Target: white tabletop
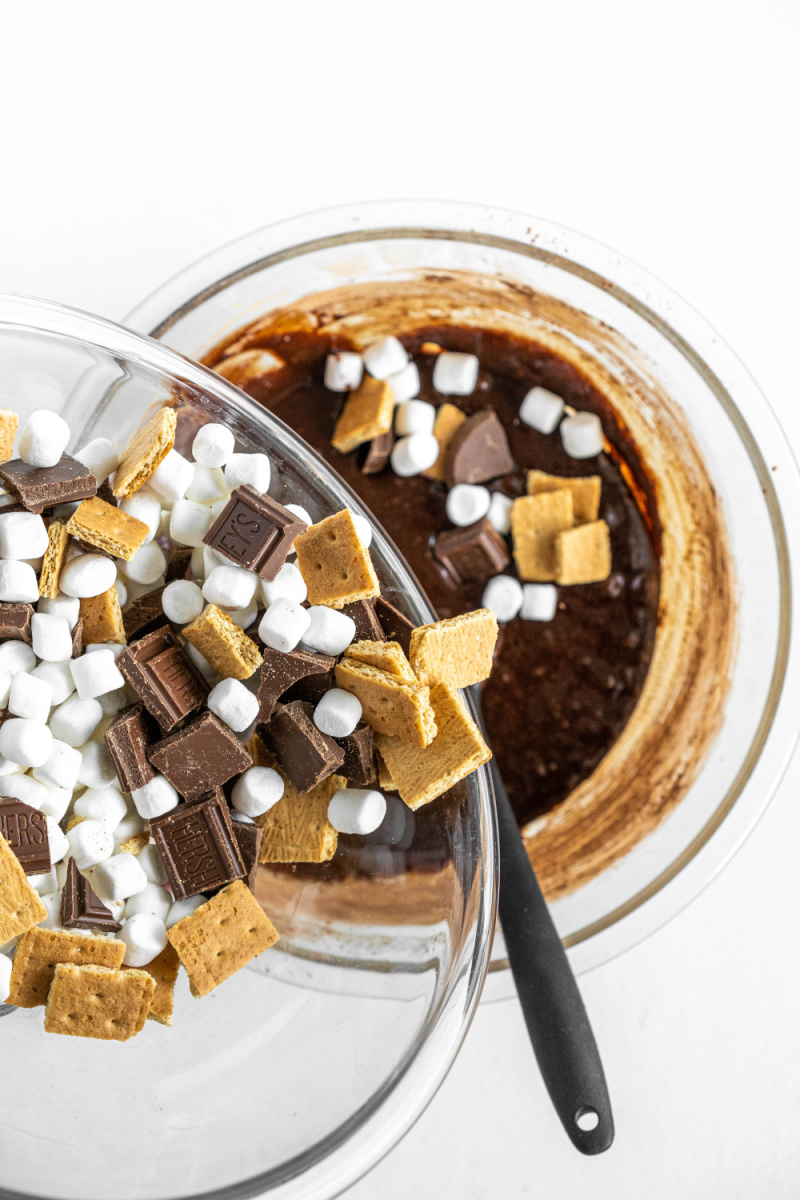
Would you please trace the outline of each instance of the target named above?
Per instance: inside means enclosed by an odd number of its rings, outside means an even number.
[[[796,350],[800,333],[798,154],[800,6],[785,0],[673,0],[669,5],[620,0],[565,0],[561,4],[372,2],[281,4],[214,0],[41,3],[2,6],[2,183],[0,187],[0,290],[42,295],[119,319],[167,276],[220,243],[289,214],[353,200],[411,196],[476,200],[538,214],[587,233],[642,263],[694,304],[743,358],[766,392],[796,447],[800,448]],[[461,1056],[424,1117],[393,1153],[351,1192],[352,1200],[553,1196],[563,1200],[753,1200],[794,1200],[800,1192],[800,1035],[796,915],[800,910],[800,767],[796,762],[755,833],[723,876],[668,927],[628,954],[581,981],[601,1048],[616,1110],[617,1141],[608,1155],[585,1161],[568,1144],[548,1103],[514,1002],[481,1007]]]

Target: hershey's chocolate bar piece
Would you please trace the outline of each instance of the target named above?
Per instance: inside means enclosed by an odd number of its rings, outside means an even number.
[[[45,509],[59,504],[68,503],[93,497],[97,490],[96,478],[82,463],[65,454],[54,467],[42,468],[33,467],[18,458],[0,465],[0,477],[8,492],[29,511],[39,514]]]
[[[78,871],[74,858],[69,858],[66,879],[62,894],[61,923],[66,928],[99,928],[106,932],[116,932],[122,927],[114,918],[112,913],[96,894],[87,879]]]
[[[475,484],[513,473],[515,466],[509,448],[506,433],[494,410],[485,409],[467,418],[457,429],[449,445],[445,463],[445,480],[449,488],[461,483]]]
[[[377,785],[378,779],[373,729],[365,723],[360,721],[353,733],[344,738],[335,739],[344,752],[344,760],[340,772],[353,788],[370,788]]]
[[[263,837],[263,829],[255,824],[249,824],[238,821],[232,821],[233,830],[244,865],[246,874],[245,878],[251,891],[254,891],[256,875],[258,869],[260,848]]]
[[[169,626],[162,626],[142,637],[127,648],[117,660],[117,665],[126,679],[134,688],[146,707],[166,732],[204,701],[209,691],[208,685],[179,645],[177,638]]]
[[[278,709],[269,722],[258,726],[257,732],[297,791],[302,794],[310,790],[341,766],[344,760],[344,752],[332,738],[318,730],[312,721],[313,705],[302,701],[294,701]]]
[[[138,597],[127,604],[122,613],[123,625],[126,637],[130,642],[159,627],[168,623],[163,610],[161,598],[164,588],[162,587]]]
[[[223,554],[237,565],[254,572],[267,581],[273,580],[284,563],[295,538],[309,527],[268,495],[261,495],[248,485],[239,485],[231,494],[229,502],[203,539],[204,543]]]
[[[332,688],[337,686],[333,669],[331,670],[311,675],[301,679],[289,687],[282,698],[282,703],[290,703],[297,700],[307,702],[314,706],[318,704],[324,694]]]
[[[45,814],[15,798],[0,796],[0,833],[10,844],[12,850],[20,862],[26,874],[31,875],[49,871],[51,866],[50,858],[49,839]]]
[[[129,793],[144,786],[157,774],[147,759],[148,744],[155,733],[152,722],[141,701],[124,709],[114,717],[103,735],[114,763],[121,791]]]
[[[394,431],[391,430],[374,438],[368,443],[360,468],[363,475],[372,475],[380,473],[386,465],[390,457],[395,441]]]
[[[33,608],[31,604],[17,603],[0,603],[0,641],[15,640],[20,640],[28,644],[32,642],[31,621],[33,613]]]
[[[439,534],[434,545],[434,556],[445,568],[456,585],[481,580],[502,572],[511,560],[506,543],[486,517],[470,526],[448,530]]]
[[[371,599],[363,599],[344,606],[342,612],[354,620],[356,628],[356,640],[367,640],[382,641],[386,640],[384,632],[375,610],[375,602]]]
[[[83,652],[83,635],[84,617],[80,616],[72,632],[72,658],[77,658],[81,656]]]
[[[389,602],[382,597],[378,597],[375,601],[375,610],[379,620],[385,636],[384,640],[397,641],[408,658],[410,651],[411,635],[415,627],[407,617]]]
[[[151,820],[150,827],[154,840],[160,852],[175,899],[182,899],[217,889],[245,875],[245,867],[233,830],[227,805],[215,795],[199,803],[180,805],[165,815]]]
[[[231,729],[210,712],[206,711],[181,729],[158,742],[149,751],[148,756],[152,765],[163,774],[186,800],[191,800],[223,784],[252,765],[252,758]]]
[[[185,803],[190,804],[200,803],[210,799],[217,799],[222,803],[227,804],[228,800],[222,787],[216,787],[193,798],[185,801]]]
[[[175,580],[181,580],[185,578],[191,559],[192,547],[172,544],[169,549],[167,566],[165,576],[165,585]]]
[[[284,653],[265,646],[263,653],[263,661],[260,671],[260,682],[258,692],[260,707],[258,717],[259,722],[266,722],[271,717],[276,701],[298,680],[321,673],[330,673],[335,665],[336,659],[330,656],[298,650]]]

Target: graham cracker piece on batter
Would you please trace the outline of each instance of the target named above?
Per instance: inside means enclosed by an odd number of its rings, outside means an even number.
[[[402,680],[415,683],[417,678],[401,646],[395,641],[378,642],[369,640],[352,643],[344,652],[344,658],[351,658],[366,664]]]
[[[262,656],[255,643],[235,624],[230,617],[215,605],[209,603],[200,616],[183,629],[184,636],[207,660],[216,671],[224,677],[244,680],[250,677],[262,664]]]
[[[410,682],[351,658],[343,658],[334,670],[338,687],[355,695],[362,704],[364,720],[378,733],[397,738],[414,746],[423,747],[428,745],[436,736],[436,725],[428,687],[417,682]]]
[[[143,486],[173,447],[176,433],[177,418],[174,409],[161,408],[133,438],[123,453],[114,478],[114,496],[129,497]]]
[[[155,989],[146,1018],[168,1026],[172,1026],[173,1000],[174,988],[180,965],[180,961],[174,947],[169,944],[156,958],[140,969],[151,976],[155,983]],[[132,969],[124,967],[125,972]]]
[[[455,688],[463,688],[486,679],[490,675],[498,630],[496,613],[488,609],[480,609],[417,628],[411,633],[410,662],[420,682],[429,686],[444,681]]]
[[[426,477],[437,480],[444,481],[444,466],[452,440],[461,424],[467,419],[465,414],[453,404],[446,402],[438,407],[435,418],[433,433],[439,444],[439,454],[433,466],[422,473]]]
[[[45,1004],[56,964],[62,963],[80,966],[90,965],[106,967],[113,970],[121,968],[126,947],[123,942],[115,939],[77,934],[69,931],[34,928],[25,933],[18,944],[11,975],[9,1003],[21,1007],[30,1008]]]
[[[553,581],[556,576],[556,540],[560,532],[573,528],[573,498],[569,488],[556,491],[521,497],[514,501],[511,512],[511,521],[514,557],[520,577],[528,581]]]
[[[192,994],[197,998],[206,995],[277,941],[279,935],[244,882],[236,879],[191,914],[172,926],[167,935],[189,977]]]
[[[155,980],[147,971],[135,969],[118,970],[96,965],[81,965],[58,963],[55,968],[53,981],[47,997],[44,1026],[47,1032],[106,1040],[125,1041],[142,1031],[156,987]]]
[[[114,583],[108,590],[94,597],[80,599],[80,615],[83,620],[82,636],[84,645],[111,642],[126,646],[127,642],[116,585]]]
[[[569,478],[555,476],[539,470],[528,470],[527,475],[527,494],[532,495],[567,489],[572,493],[573,503],[573,519],[575,526],[594,521],[598,516],[601,493],[602,481],[600,476]]]
[[[18,415],[11,410],[3,408],[0,411],[0,464],[9,461],[13,455],[13,443],[18,429]]]
[[[611,572],[611,554],[609,528],[604,520],[599,520],[562,532],[558,537],[556,547],[556,582],[562,585],[589,583],[605,580]]]
[[[254,819],[264,832],[258,857],[260,862],[324,862],[332,858],[337,848],[338,834],[327,818],[328,805],[334,793],[347,785],[346,778],[332,774],[301,796],[282,772],[258,735],[254,733],[248,741],[247,748],[256,766],[265,766],[277,770],[284,780],[284,796],[265,813]]]
[[[332,440],[332,446],[344,455],[359,445],[391,431],[394,409],[394,394],[389,383],[365,375],[360,385],[348,397],[337,422]]]
[[[67,527],[67,532],[74,537],[126,561],[130,561],[141,547],[149,533],[149,528],[144,522],[96,496],[83,501],[70,518]]]
[[[0,835],[0,946],[29,930],[47,917],[47,911],[36,891],[29,883],[21,862],[14,853],[8,841]]]
[[[69,539],[66,524],[53,520],[48,527],[48,545],[43,558],[39,584],[40,596],[48,598],[55,598],[59,593],[59,580],[64,557]]]
[[[491,753],[475,723],[467,712],[456,691],[448,683],[436,683],[430,693],[438,731],[433,741],[423,749],[412,747],[395,737],[377,736],[377,746],[404,802],[412,809],[416,809],[438,797],[491,758]]]
[[[380,596],[380,588],[368,549],[364,547],[359,537],[349,509],[343,509],[309,528],[297,537],[294,543],[297,564],[308,590],[308,600],[313,605],[323,605],[338,609],[356,601]]]

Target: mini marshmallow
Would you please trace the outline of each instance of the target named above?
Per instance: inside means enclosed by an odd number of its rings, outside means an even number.
[[[386,813],[386,799],[379,791],[344,788],[335,793],[328,806],[328,820],[338,832],[345,834],[365,835],[374,832],[380,825]]]
[[[2,792],[3,796],[17,799],[38,809],[47,800],[47,789],[44,784],[25,774],[15,774],[3,778]]]
[[[206,548],[205,546],[193,548],[190,561],[190,573],[193,579],[202,581],[205,577],[204,555]]]
[[[259,606],[255,598],[245,608],[223,608],[223,610],[230,619],[243,630],[249,628],[254,622],[258,612]]]
[[[12,966],[12,960],[5,954],[0,954],[0,1003],[5,1003],[8,999],[10,992],[10,981]]]
[[[243,683],[233,678],[225,678],[208,694],[207,703],[209,710],[227,724],[234,732],[241,733],[256,719],[259,709],[259,702],[255,695],[245,687]]]
[[[115,660],[123,654],[128,647],[117,643],[105,642],[107,643],[91,643],[84,648],[84,653],[89,654],[101,652],[111,652]]]
[[[361,357],[355,352],[343,351],[329,354],[326,359],[324,374],[324,384],[326,388],[335,392],[345,392],[354,390],[359,387],[363,377],[363,363]]]
[[[125,916],[127,920],[138,913],[148,913],[159,918],[163,923],[166,919],[172,906],[172,896],[165,888],[149,881],[145,888],[140,892],[128,899],[125,906]]]
[[[529,390],[523,399],[519,412],[520,419],[527,425],[535,429],[540,433],[548,435],[554,432],[564,412],[564,401],[558,396],[544,388],[536,386]]]
[[[192,454],[195,462],[207,468],[216,468],[224,466],[234,452],[235,440],[233,432],[226,426],[220,423],[208,423],[201,427],[195,437],[192,447]]]
[[[384,380],[404,370],[409,360],[409,356],[401,342],[396,337],[387,336],[367,348],[362,354],[364,364],[369,372],[375,379]]]
[[[507,622],[515,618],[519,613],[523,603],[523,587],[517,579],[508,575],[498,575],[491,579],[486,586],[482,597],[481,606],[495,611],[498,621]]]
[[[236,811],[232,811],[230,815],[233,822],[250,825],[256,824],[255,820],[243,813]]]
[[[114,560],[105,556],[86,553],[72,558],[62,569],[59,582],[60,589],[70,596],[81,599],[99,596],[114,584],[117,574],[117,568]]]
[[[246,607],[253,598],[258,580],[253,573],[239,567],[230,565],[215,567],[208,576],[203,584],[202,593],[207,601],[216,605],[234,608]]]
[[[80,602],[78,598],[69,596],[60,591],[57,597],[51,598],[42,597],[39,601],[37,608],[37,613],[61,617],[67,621],[70,631],[74,629],[80,615]]]
[[[145,486],[129,497],[121,501],[119,506],[122,511],[147,525],[149,532],[145,540],[144,544],[151,542],[158,531],[161,518],[161,502],[158,495]]]
[[[162,774],[156,774],[147,784],[131,793],[132,799],[137,811],[142,818],[146,820],[163,815],[176,807],[179,802],[179,797],[176,790]]]
[[[72,747],[79,747],[89,740],[103,716],[101,707],[96,699],[83,699],[73,694],[52,712],[49,725],[54,737]]]
[[[469,395],[474,392],[479,372],[479,360],[475,355],[455,352],[443,352],[436,358],[432,378],[433,386],[438,392],[448,395]]]
[[[102,650],[70,660],[69,664],[79,697],[84,700],[95,698],[125,685],[125,679],[116,665],[114,654],[109,650]]]
[[[124,609],[128,601],[128,591],[126,586],[122,579],[118,574],[115,584],[120,609]]]
[[[12,677],[21,671],[30,672],[36,667],[36,656],[31,647],[22,641],[14,640],[0,643],[0,667],[8,672]]]
[[[183,499],[176,502],[172,510],[169,527],[169,536],[172,541],[180,545],[195,547],[202,545],[203,538],[208,530],[210,523],[210,512],[206,506],[189,499]]]
[[[142,848],[138,856],[138,860],[144,871],[150,883],[162,885],[167,881],[167,875],[160,852],[154,844],[150,843]]]
[[[314,523],[312,518],[307,509],[300,505],[291,503],[289,503],[283,506],[305,524],[310,525]]]
[[[106,745],[100,742],[91,741],[81,748],[81,763],[78,775],[78,781],[89,789],[104,789],[111,787],[117,788],[118,779],[113,759]],[[125,814],[121,812],[120,819]]]
[[[166,923],[166,928],[169,929],[181,920],[195,912],[202,904],[206,903],[207,898],[202,895],[197,895],[175,902],[171,908]]]
[[[57,877],[55,868],[51,867],[47,872],[27,876],[28,882],[40,896],[46,894],[54,892],[58,889]]]
[[[358,538],[364,548],[367,549],[371,545],[373,534],[373,529],[371,524],[365,517],[360,514],[350,510],[351,518],[355,527]]]
[[[232,807],[241,815],[254,818],[263,814],[282,798],[285,787],[284,780],[273,768],[253,766],[244,771],[234,785],[231,796]]]
[[[50,754],[47,760],[40,766],[34,769],[33,776],[44,784],[71,791],[76,786],[82,760],[81,751],[54,737]]]
[[[203,595],[197,584],[189,580],[174,580],[165,587],[161,601],[164,613],[170,621],[183,625],[192,621],[201,614],[205,606]]]
[[[46,762],[52,751],[53,734],[46,724],[38,721],[21,718],[12,718],[5,721],[0,729],[0,754],[23,767],[39,767]]]
[[[165,538],[169,536],[169,530],[171,515],[171,507],[166,507],[162,509],[157,534],[157,538]]]
[[[5,708],[7,705],[12,681],[13,677],[10,671],[4,667],[0,667],[0,708]]]
[[[173,504],[184,496],[193,479],[193,465],[173,448],[161,462],[148,480],[148,486],[166,503]]]
[[[219,675],[204,656],[192,644],[188,644],[183,648],[191,660],[206,680],[213,685],[219,679]]]
[[[159,917],[147,912],[138,912],[126,920],[117,937],[126,944],[126,951],[123,960],[125,966],[136,968],[144,967],[160,954],[167,944],[167,933],[164,921]]]
[[[420,389],[420,379],[418,367],[413,361],[409,361],[403,370],[389,377],[386,382],[391,387],[396,405],[400,404],[417,397]]]
[[[121,843],[125,842],[129,839],[144,831],[144,822],[135,811],[129,811],[119,824],[114,830],[115,846],[115,852],[119,851]]]
[[[439,456],[440,448],[439,443],[432,433],[415,433],[397,440],[392,450],[390,459],[392,467],[396,474],[403,477],[418,475],[433,466]]]
[[[61,923],[62,893],[60,889],[51,893],[47,893],[40,895],[40,899],[47,912],[47,917],[39,923],[39,928],[58,930],[62,928]]]
[[[604,442],[602,425],[599,417],[595,414],[587,412],[579,412],[567,418],[562,422],[560,429],[563,446],[568,455],[577,459],[584,459],[596,456],[603,450]]]
[[[104,716],[113,716],[129,705],[129,697],[125,688],[121,688],[104,694],[98,698]]]
[[[348,692],[338,688],[330,688],[317,704],[313,714],[313,723],[323,733],[336,738],[343,738],[352,733],[362,716],[362,706],[357,697]]]
[[[33,650],[37,657],[47,662],[60,663],[66,662],[72,657],[72,636],[68,622],[64,617],[45,613],[35,612],[32,617],[31,624]]]
[[[39,597],[38,583],[34,569],[27,562],[11,560],[0,560],[0,601],[24,603],[35,603]]]
[[[489,512],[491,497],[488,489],[480,485],[457,484],[448,493],[445,506],[447,516],[454,525],[464,527],[471,525],[480,520]]]
[[[10,775],[16,774],[22,771],[22,769],[19,765],[8,760],[0,755],[0,778],[4,778]]]
[[[112,832],[101,821],[86,819],[71,828],[67,835],[72,856],[79,870],[86,870],[111,857],[114,849],[114,840]]]
[[[227,487],[231,492],[239,485],[246,484],[252,487],[261,494],[266,493],[269,487],[271,475],[271,466],[268,457],[262,453],[234,453],[227,461],[224,468],[224,476]]]
[[[92,876],[91,885],[101,899],[124,900],[144,890],[148,882],[144,871],[139,864],[135,856],[127,852],[115,853],[97,866]]]
[[[43,556],[48,547],[48,533],[42,517],[28,512],[17,512],[8,514],[0,515],[0,558],[15,560],[30,560]]]
[[[60,863],[69,852],[70,848],[68,840],[66,836],[61,829],[59,824],[50,816],[46,816],[46,820],[50,853],[50,860],[52,865]]]
[[[126,575],[132,582],[144,585],[155,585],[166,569],[166,559],[159,545],[155,541],[143,544],[130,561],[120,564]]]
[[[95,477],[98,488],[119,465],[119,456],[113,443],[104,438],[98,438],[91,441],[79,451],[74,454],[74,458],[87,467]]]
[[[343,612],[323,606],[313,606],[305,611],[310,622],[302,640],[310,649],[328,655],[339,656],[355,638],[355,622]]]
[[[202,574],[204,578],[208,577],[217,566],[231,566],[231,560],[226,556],[215,550],[211,546],[203,545],[203,569]]]
[[[74,802],[74,813],[89,820],[100,823],[108,830],[113,833],[127,814],[127,806],[125,800],[116,788],[108,786],[101,789],[90,787]]]
[[[545,621],[551,621],[556,613],[558,592],[556,586],[552,584],[547,583],[543,584],[526,584],[523,589],[523,601],[520,615],[524,620]]]
[[[307,587],[299,570],[295,564],[285,562],[273,580],[269,581],[263,579],[259,581],[261,595],[267,607],[280,597],[284,598],[298,605],[307,599]]]
[[[424,401],[417,399],[412,399],[398,404],[395,410],[395,432],[399,435],[408,435],[418,433],[432,434],[435,422],[436,410],[434,406]]]
[[[283,597],[279,597],[266,610],[259,625],[258,634],[262,641],[271,648],[286,653],[294,649],[300,641],[305,637],[310,625],[309,610]]]
[[[70,430],[66,422],[56,412],[41,409],[32,412],[19,437],[18,454],[25,463],[36,468],[53,467],[59,462],[69,442]]]
[[[15,716],[45,723],[49,718],[52,696],[52,689],[49,684],[26,673],[20,672],[12,679],[7,707],[9,712]]]
[[[228,491],[223,472],[220,468],[210,468],[195,464],[192,482],[186,493],[185,499],[209,506],[217,502],[227,503]]]
[[[41,812],[59,822],[63,819],[72,800],[72,789],[68,789],[45,784],[46,796],[38,806]]]
[[[514,500],[500,492],[493,492],[491,496],[490,503],[487,515],[489,521],[499,534],[506,535],[511,531],[511,512]]]

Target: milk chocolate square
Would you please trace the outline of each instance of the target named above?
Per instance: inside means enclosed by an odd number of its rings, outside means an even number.
[[[8,842],[27,875],[32,875],[49,871],[51,866],[48,833],[45,814],[15,798],[0,796],[0,833]]]
[[[199,803],[179,805],[176,809],[150,822],[151,833],[160,852],[175,899],[182,899],[217,889],[245,875],[246,870],[234,833],[227,805],[216,796]]]
[[[148,753],[149,760],[169,781],[185,799],[190,800],[223,784],[252,765],[252,758],[231,729],[210,712],[206,711],[176,732],[164,738],[153,746]]]
[[[134,688],[147,708],[166,732],[205,700],[210,689],[181,647],[170,627],[162,626],[134,642],[117,660],[117,665],[126,679]]]
[[[344,762],[344,752],[333,739],[316,728],[313,722],[313,708],[311,704],[301,701],[295,701],[280,708],[267,724],[259,725],[257,731],[267,748],[275,757],[280,768],[300,794],[307,792],[335,771]]]
[[[260,494],[248,485],[241,485],[232,492],[229,502],[203,539],[204,543],[223,554],[238,566],[254,572],[268,581],[273,580],[284,563],[296,537],[307,529],[307,525],[269,496]]]
[[[54,467],[36,468],[19,459],[15,459],[0,466],[0,477],[8,492],[29,511],[39,514],[47,508],[93,497],[98,489],[95,477],[83,464],[67,455],[63,455],[60,461]]]

